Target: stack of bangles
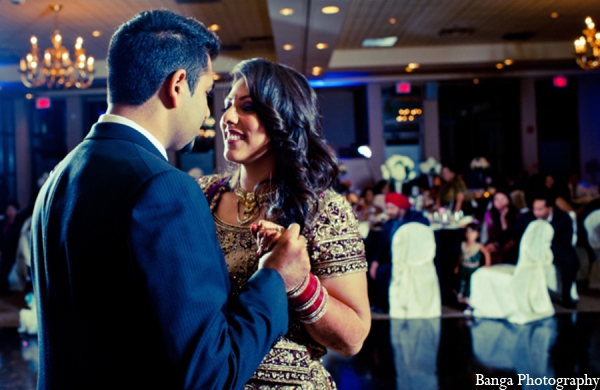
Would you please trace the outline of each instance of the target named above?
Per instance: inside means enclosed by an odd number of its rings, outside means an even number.
[[[311,324],[319,320],[326,312],[328,301],[328,292],[320,283],[319,279],[313,274],[309,273],[301,284],[289,292],[287,294],[290,305],[298,314],[298,318],[301,323],[307,324]]]

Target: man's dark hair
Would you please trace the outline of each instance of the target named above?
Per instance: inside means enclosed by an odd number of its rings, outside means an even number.
[[[146,102],[175,71],[184,68],[190,90],[194,92],[199,78],[206,70],[209,58],[215,59],[220,49],[220,42],[216,35],[197,20],[164,10],[143,11],[119,27],[111,39],[108,54],[108,81],[109,103],[119,103],[137,106]]]
[[[542,200],[546,203],[546,207],[550,207],[554,206],[555,202],[555,197],[550,190],[540,189],[536,191],[532,195],[531,199],[531,203],[530,208],[532,207],[534,201],[537,200]]]

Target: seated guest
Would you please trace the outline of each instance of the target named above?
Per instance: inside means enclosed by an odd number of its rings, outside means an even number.
[[[560,274],[562,285],[562,305],[567,308],[576,308],[576,304],[571,300],[570,287],[575,280],[579,265],[578,257],[572,244],[573,234],[573,223],[570,216],[559,208],[554,206],[555,200],[550,192],[542,190],[532,194],[532,212],[523,215],[513,229],[506,231],[514,236],[515,232],[521,236],[528,224],[535,219],[539,219],[544,220],[550,223],[554,230],[554,234],[551,247],[554,259],[552,259]]]
[[[374,304],[376,311],[387,312],[389,308],[388,297],[388,293],[391,276],[391,244],[393,236],[401,225],[411,222],[418,222],[429,226],[429,220],[419,212],[410,209],[411,205],[407,197],[398,193],[392,192],[385,195],[385,202],[386,212],[388,219],[383,225],[376,255],[371,263],[369,271],[371,278],[375,280],[377,293]]]
[[[353,207],[356,215],[359,222],[368,221],[366,222],[371,222],[372,218],[374,218],[384,211],[382,208],[374,204],[375,193],[372,187],[367,187],[363,189],[357,204]]]
[[[511,203],[510,196],[506,193],[502,191],[497,191],[494,195],[492,204],[492,208],[485,213],[484,218],[485,227],[487,231],[487,239],[485,243],[485,247],[490,253],[492,257],[492,264],[503,263],[516,264],[518,256],[518,247],[515,239],[501,239],[502,233],[515,224],[520,216],[519,210]]]
[[[459,177],[453,169],[448,166],[443,166],[441,176],[443,182],[437,196],[436,208],[444,207],[451,209],[452,212],[462,210],[463,206],[468,199],[467,187],[463,180]]]

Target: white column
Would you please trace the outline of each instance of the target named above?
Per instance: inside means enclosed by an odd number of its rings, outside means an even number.
[[[216,123],[214,128],[216,133],[214,145],[215,161],[215,171],[220,173],[224,172],[227,166],[227,162],[223,156],[224,150],[224,145],[219,123],[222,115],[222,111],[224,107],[224,100],[228,93],[228,86],[224,85],[218,85],[213,90],[213,110],[212,115],[215,119]]]
[[[66,97],[66,110],[67,114],[66,133],[67,152],[72,150],[84,139],[83,124],[82,96],[70,96]]]
[[[530,174],[537,173],[539,168],[538,159],[538,137],[536,113],[535,79],[521,79],[521,127],[522,155],[523,169]]]
[[[15,155],[16,171],[17,199],[22,207],[26,207],[30,203],[32,194],[31,183],[31,161],[29,143],[29,134],[27,108],[27,101],[23,99],[15,99],[14,104],[15,136]]]
[[[422,161],[429,157],[433,157],[439,162],[441,157],[440,148],[440,138],[439,121],[438,98],[434,99],[423,99],[423,125],[424,129],[423,142],[423,152]],[[417,164],[420,162],[414,162]]]
[[[383,131],[383,113],[381,91],[381,84],[367,84],[367,91],[368,122],[369,140],[369,145],[372,151],[372,156],[369,161],[371,171],[373,175],[373,180],[376,181],[381,180],[381,166],[385,160],[385,141]]]

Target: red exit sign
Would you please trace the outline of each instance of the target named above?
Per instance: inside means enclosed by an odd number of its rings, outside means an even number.
[[[39,109],[47,109],[51,107],[51,102],[50,98],[46,97],[38,97],[36,100],[36,108]]]
[[[395,89],[397,94],[410,94],[411,92],[411,83],[409,82],[397,82],[395,85]]]

